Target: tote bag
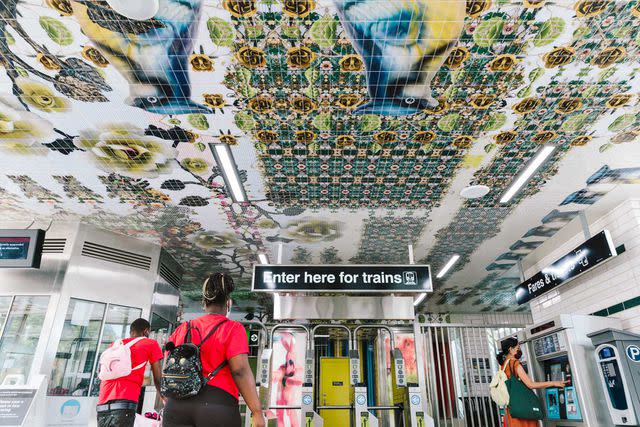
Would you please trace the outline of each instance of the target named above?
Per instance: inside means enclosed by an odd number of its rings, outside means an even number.
[[[509,411],[511,416],[518,419],[539,420],[543,420],[543,412],[538,398],[534,392],[530,389],[519,379],[515,371],[511,366],[511,376],[506,383],[509,394]]]

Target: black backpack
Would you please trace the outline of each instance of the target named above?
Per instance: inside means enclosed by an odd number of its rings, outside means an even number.
[[[191,332],[192,328],[190,322],[187,322],[187,330],[183,344],[176,346],[171,341],[164,347],[168,352],[164,365],[161,382],[161,392],[163,396],[175,399],[186,399],[197,395],[216,374],[227,364],[226,360],[219,365],[207,376],[203,376],[203,370],[200,350],[205,341],[211,337],[221,325],[227,321],[227,318],[214,326],[210,332],[203,338],[199,344],[193,344],[191,341]],[[199,329],[193,328],[197,330],[200,335]]]

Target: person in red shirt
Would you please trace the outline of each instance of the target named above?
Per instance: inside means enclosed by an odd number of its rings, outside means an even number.
[[[144,378],[144,367],[134,370],[127,376],[101,382],[97,410],[98,427],[133,427],[139,399]],[[150,331],[150,323],[146,320],[141,318],[134,321],[130,326],[130,338],[123,339],[124,345],[137,338],[144,337],[130,347],[132,368],[147,362],[151,364],[151,367],[155,386],[160,397],[160,381],[162,373],[161,362],[163,358],[163,353],[157,341],[148,338]]]
[[[231,306],[230,294],[234,291],[234,283],[230,276],[220,273],[214,273],[206,279],[203,286],[203,303],[206,314],[191,321],[191,340],[196,344],[220,323],[218,329],[201,347],[201,358],[203,369],[203,376],[207,376],[226,360],[227,364],[212,378],[198,395],[187,399],[179,400],[168,398],[163,415],[163,427],[241,427],[241,419],[237,395],[241,393],[252,414],[253,427],[265,427],[265,422],[256,388],[255,380],[248,361],[249,351],[246,332],[242,324],[226,319]],[[188,325],[182,323],[168,340],[177,346],[184,343]]]

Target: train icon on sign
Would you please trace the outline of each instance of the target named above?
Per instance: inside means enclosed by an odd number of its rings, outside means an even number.
[[[417,284],[417,275],[415,271],[405,271],[404,273],[403,271],[404,284],[407,286],[416,286]]]

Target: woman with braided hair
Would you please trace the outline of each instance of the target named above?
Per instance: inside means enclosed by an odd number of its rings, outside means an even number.
[[[206,377],[218,367],[227,362],[207,384],[205,388],[196,396],[182,400],[168,399],[164,412],[163,427],[202,427],[206,426],[229,427],[240,427],[241,423],[238,401],[239,391],[252,412],[253,427],[265,427],[265,422],[256,388],[255,380],[248,361],[249,352],[246,331],[240,323],[226,319],[232,304],[230,296],[234,289],[234,282],[228,274],[215,273],[208,276],[203,285],[203,306],[206,314],[190,321],[191,325],[191,339],[194,344],[199,344],[201,337],[205,337],[215,328],[215,332],[201,345],[202,373]],[[177,328],[168,341],[181,345],[186,337],[187,327],[186,322]]]

